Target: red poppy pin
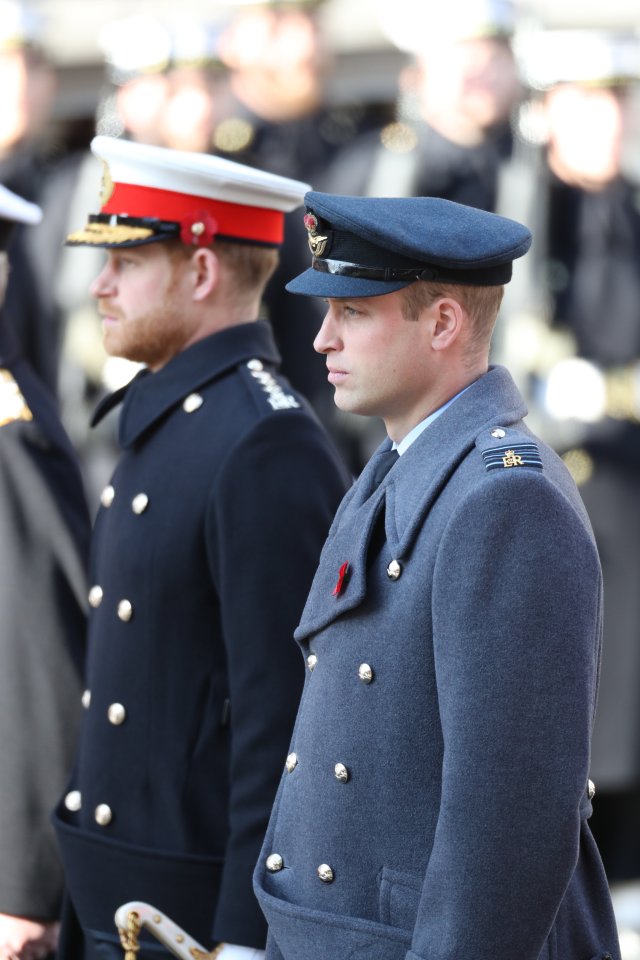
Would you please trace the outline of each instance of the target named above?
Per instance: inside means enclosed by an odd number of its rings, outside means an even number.
[[[183,243],[187,245],[209,246],[218,230],[218,224],[215,218],[211,214],[201,211],[181,221],[181,228],[180,237]]]
[[[338,597],[342,592],[346,585],[348,579],[349,569],[349,563],[345,562],[340,567],[337,581],[332,592],[332,596]]]

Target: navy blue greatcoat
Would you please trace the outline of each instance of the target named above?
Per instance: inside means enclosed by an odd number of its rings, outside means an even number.
[[[464,960],[587,960],[620,955],[603,866],[588,828],[590,738],[596,693],[601,637],[601,571],[592,533],[576,488],[559,458],[524,426],[525,406],[506,369],[493,367],[422,433],[372,493],[376,454],[343,500],[331,529],[296,636],[307,660],[306,683],[290,749],[254,883],[270,926],[267,960]]]
[[[128,899],[148,900],[206,944],[219,940],[256,947],[264,946],[266,924],[251,889],[251,876],[267,824],[301,691],[305,670],[292,637],[333,515],[347,484],[332,445],[303,400],[277,372],[278,356],[267,324],[256,322],[226,329],[192,345],[155,374],[141,374],[107,405],[123,400],[119,428],[123,455],[101,500],[92,546],[88,680],[82,736],[74,777],[56,815],[69,890],[60,957],[121,955],[112,915]]]

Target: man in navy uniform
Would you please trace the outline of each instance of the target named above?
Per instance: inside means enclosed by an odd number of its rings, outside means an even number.
[[[524,424],[526,408],[507,370],[487,363],[492,329],[513,261],[527,252],[531,237],[526,227],[492,214],[435,198],[353,198],[311,192],[305,198],[313,267],[289,283],[291,292],[328,298],[328,311],[314,345],[324,355],[340,409],[383,417],[388,436],[338,508],[296,636],[308,663],[305,688],[287,763],[255,876],[255,888],[270,925],[267,960],[317,960],[328,957],[374,960],[510,960],[619,958],[617,935],[604,871],[588,826],[594,788],[589,779],[589,754],[601,639],[601,570],[584,505],[564,465]]]
[[[124,452],[102,496],[92,544],[88,670],[84,721],[73,779],[55,815],[70,895],[61,931],[60,960],[122,956],[113,917],[117,906],[132,899],[152,902],[225,960],[257,957],[266,940],[266,924],[252,891],[251,878],[284,760],[304,676],[304,665],[292,638],[333,513],[347,482],[334,448],[301,396],[278,373],[278,354],[267,325],[257,319],[262,291],[276,264],[285,212],[301,204],[305,185],[217,158],[97,137],[91,149],[105,163],[101,212],[67,242],[108,248],[106,265],[93,284],[108,353],[145,364],[130,384],[102,402],[94,422],[120,402],[119,440]]]
[[[62,868],[49,813],[69,774],[80,718],[86,620],[86,566],[90,524],[77,457],[61,424],[55,402],[21,354],[4,316],[0,321],[0,772],[0,857],[3,867],[0,879],[0,955],[15,960],[37,960],[55,950],[62,893]],[[39,223],[41,209],[0,185],[0,300],[3,304],[15,225]]]

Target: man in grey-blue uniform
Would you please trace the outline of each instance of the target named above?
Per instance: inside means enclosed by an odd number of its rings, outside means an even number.
[[[291,292],[326,297],[329,309],[314,345],[325,356],[338,407],[383,418],[388,435],[338,509],[296,635],[307,662],[305,689],[272,817],[254,877],[255,890],[270,925],[267,960],[318,960],[329,957],[369,960],[587,960],[620,957],[606,877],[588,825],[594,788],[589,779],[590,739],[597,684],[601,634],[601,571],[584,505],[561,460],[524,424],[525,406],[506,368],[488,365],[492,329],[513,260],[527,253],[530,233],[516,222],[439,199],[343,198],[314,192],[305,197],[313,267],[288,284]]]

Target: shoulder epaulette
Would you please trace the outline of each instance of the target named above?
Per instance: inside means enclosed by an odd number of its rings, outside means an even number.
[[[16,381],[10,371],[6,369],[0,369],[0,427],[15,421],[29,421],[33,420],[33,415]]]
[[[527,468],[542,470],[543,464],[537,443],[530,436],[514,429],[496,427],[482,433],[476,440],[476,445],[481,453],[486,471],[510,469]]]
[[[266,370],[263,363],[258,359],[251,359],[246,365],[251,377],[266,396],[267,403],[274,410],[281,410],[299,408],[301,405],[294,395],[287,392],[270,371]]]

